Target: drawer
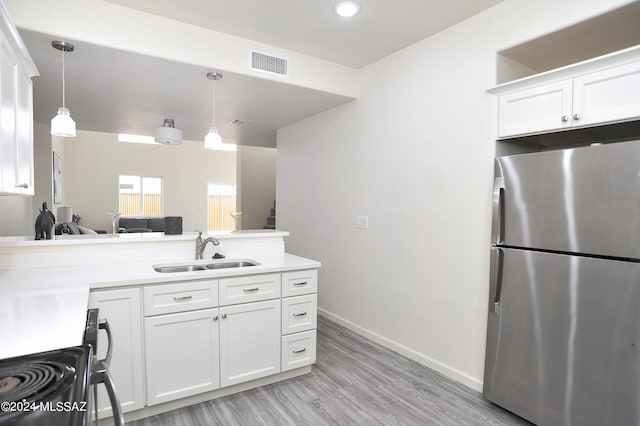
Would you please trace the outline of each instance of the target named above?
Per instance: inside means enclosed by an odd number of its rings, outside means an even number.
[[[316,330],[309,331],[293,334],[282,337],[281,358],[281,370],[282,372],[315,363],[316,359]]]
[[[191,281],[187,282],[144,287],[144,315],[148,316],[217,307],[218,303],[218,280],[204,280],[202,281]]]
[[[279,298],[281,293],[281,281],[280,274],[266,274],[262,275],[258,275],[219,279],[219,300],[221,306]]]
[[[282,335],[287,334],[310,330],[317,328],[317,294],[308,295],[285,298],[282,299]]]
[[[304,294],[317,293],[317,269],[310,270],[294,271],[282,273],[282,297],[303,295]]]

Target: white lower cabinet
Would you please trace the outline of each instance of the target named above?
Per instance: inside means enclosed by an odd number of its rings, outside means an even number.
[[[271,375],[280,372],[280,299],[220,307],[220,370],[222,387],[228,386]]]
[[[131,411],[266,377],[315,363],[316,354],[317,270],[306,270],[280,273],[250,275],[217,279],[207,279],[146,284],[136,288],[95,290],[90,293],[90,306],[100,309],[99,317],[109,319],[114,338],[111,371],[124,413]],[[112,415],[106,394],[101,388],[99,398],[100,418]],[[106,343],[100,334],[99,356],[104,357]],[[282,293],[293,297],[281,297]]]
[[[219,319],[218,309],[203,310],[177,313],[145,318],[145,338],[147,385],[147,401],[149,406],[168,401],[220,388],[219,363]]]
[[[98,291],[91,291],[89,301],[90,308],[99,308],[99,318],[105,318],[109,323],[113,339],[112,359],[109,369],[113,379],[123,412],[133,411],[144,407],[144,370],[142,346],[143,339],[141,325],[141,300],[139,288]],[[112,416],[112,412],[109,400],[103,385],[98,385],[98,405],[100,418]],[[106,357],[107,343],[105,331],[100,331],[98,345],[98,358],[102,359]]]

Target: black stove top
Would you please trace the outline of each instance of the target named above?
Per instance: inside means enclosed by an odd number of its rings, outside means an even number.
[[[88,345],[74,347],[0,360],[0,425],[86,425],[89,417],[88,403],[92,349]]]

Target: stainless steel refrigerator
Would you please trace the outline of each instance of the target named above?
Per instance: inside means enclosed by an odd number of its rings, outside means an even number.
[[[484,394],[487,399],[539,425],[640,425],[640,141],[634,141],[502,157],[497,157],[494,193],[489,310],[484,385]]]

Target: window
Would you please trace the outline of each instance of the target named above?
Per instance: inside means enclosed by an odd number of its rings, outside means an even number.
[[[163,216],[162,182],[162,178],[124,175],[119,175],[119,212],[124,216]]]
[[[228,230],[232,230],[233,226],[233,221],[231,213],[235,213],[235,186],[226,184],[208,184],[208,231]]]

